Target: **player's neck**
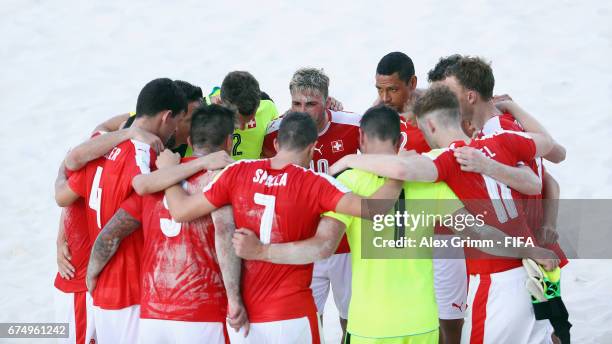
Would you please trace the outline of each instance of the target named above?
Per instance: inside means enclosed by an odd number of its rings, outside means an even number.
[[[144,130],[148,132],[153,134],[157,134],[159,125],[157,119],[158,118],[152,117],[143,116],[143,117],[136,118],[132,125],[136,127]]]
[[[301,153],[303,152],[296,152],[290,151],[280,150],[277,155],[270,159],[271,167],[274,169],[281,169],[289,164],[293,164],[301,166],[307,168],[309,165],[310,160]]]
[[[193,151],[192,156],[197,157],[202,157],[216,152],[222,150],[221,148],[200,147],[199,147],[192,147]]]
[[[477,105],[475,111],[475,116],[484,120],[482,121],[485,122],[492,118],[496,116],[501,115],[501,112],[497,108],[492,101],[488,101]]]
[[[240,114],[238,116],[239,126],[240,124],[240,130],[244,130],[247,125],[247,123],[254,119],[255,115],[256,114],[253,114],[249,116],[244,116]]]
[[[323,131],[324,131],[327,126],[329,122],[328,111],[329,110],[325,109],[324,112],[321,123],[317,123],[317,128],[319,136]]]
[[[441,131],[438,135],[437,141],[439,148],[448,147],[452,142],[457,141],[463,141],[469,143],[470,139],[463,131],[460,127],[456,128],[452,128],[444,129],[442,133]]]

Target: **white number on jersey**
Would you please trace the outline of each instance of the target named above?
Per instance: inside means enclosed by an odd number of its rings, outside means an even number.
[[[405,148],[408,142],[408,137],[407,133],[403,132],[400,132],[402,139],[401,138],[400,151],[405,149]]]
[[[173,237],[177,236],[180,232],[182,227],[182,223],[176,222],[172,217],[168,219],[166,218],[160,218],[160,227],[163,234],[168,237]],[[164,196],[163,201],[164,209],[169,210],[167,203],[166,197]]]
[[[497,218],[500,223],[505,223],[510,219],[514,219],[519,215],[512,197],[511,191],[508,186],[488,176],[483,175],[485,182],[488,194],[492,202]]]
[[[260,193],[254,193],[254,200],[255,204],[261,205],[265,207],[263,214],[261,217],[260,224],[259,237],[261,242],[265,244],[269,244],[271,239],[271,235],[273,220],[275,209],[275,196],[262,194]]]
[[[318,159],[316,163],[316,169],[315,167],[314,160],[310,160],[310,169],[315,172],[323,173],[328,174],[329,168],[329,164],[328,160],[324,159]]]
[[[99,185],[100,184],[103,168],[104,167],[98,166],[96,171],[92,185],[89,199],[88,204],[90,208],[96,212],[97,225],[100,230],[101,226],[100,207],[101,203],[102,189]]]

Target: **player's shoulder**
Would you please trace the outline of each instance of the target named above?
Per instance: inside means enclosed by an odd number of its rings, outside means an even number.
[[[522,131],[510,130],[505,130],[504,129],[488,134],[486,134],[479,138],[472,141],[481,141],[479,142],[488,141],[500,141],[516,137],[531,138],[531,136],[527,133]]]
[[[328,110],[330,113],[330,120],[332,124],[341,125],[353,126],[358,128],[360,126],[360,122],[362,115],[346,111],[336,111]]]
[[[331,184],[343,192],[347,192],[351,191],[348,188],[335,178],[325,173],[320,172],[316,172],[310,169],[307,169],[303,167],[298,165],[292,164],[293,169],[298,171],[306,176],[306,177],[323,182],[327,182]]]
[[[266,135],[273,134],[271,133],[275,133],[279,130],[281,122],[282,122],[283,118],[283,116],[281,116],[271,121],[268,126],[266,131]]]
[[[519,131],[523,131],[522,127],[515,121],[514,117],[510,114],[505,113],[501,115],[495,116],[486,121],[481,131],[482,135],[490,135],[500,131],[506,130]]]
[[[263,119],[266,123],[271,121],[278,116],[278,111],[273,101],[264,99],[260,100],[260,104],[258,108],[255,116],[259,119]]]
[[[451,147],[450,147],[431,149],[430,151],[422,153],[420,154],[433,160],[434,160],[441,155],[446,152],[452,151],[451,150],[455,147],[453,146]]]

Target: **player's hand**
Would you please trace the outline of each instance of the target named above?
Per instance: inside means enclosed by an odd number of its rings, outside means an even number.
[[[202,169],[209,170],[217,170],[223,168],[231,163],[236,162],[224,151],[219,151],[207,155],[198,159],[202,165]]]
[[[245,308],[241,300],[236,300],[233,298],[228,298],[228,311],[227,322],[229,326],[237,332],[244,327],[244,336],[247,337],[250,329],[250,324],[248,320],[248,316]]]
[[[170,149],[166,149],[157,157],[156,164],[157,168],[160,169],[177,165],[180,163],[181,156],[177,153],[173,153]]]
[[[98,277],[92,277],[88,275],[86,278],[86,285],[89,293],[92,294],[96,287]]]
[[[334,111],[341,111],[344,109],[343,106],[342,102],[341,102],[333,97],[329,96],[328,98],[329,100],[329,104],[328,109]]]
[[[492,161],[487,157],[480,150],[470,147],[465,146],[454,149],[454,156],[459,164],[462,171],[480,173],[488,175],[489,173]]]
[[[164,146],[161,140],[158,136],[151,133],[138,127],[133,126],[128,129],[130,133],[130,137],[135,140],[143,142],[149,144],[158,154],[164,150]]]
[[[513,111],[513,106],[516,106],[514,101],[510,98],[508,99],[499,100],[494,103],[498,110],[505,113],[513,113],[516,111]]]
[[[232,240],[233,245],[236,255],[244,259],[251,260],[261,260],[263,257],[264,245],[255,234],[255,233],[248,229],[244,228],[240,228],[235,231]]]
[[[214,104],[221,105],[223,102],[220,96],[221,95],[215,95],[210,97],[211,104]]]
[[[494,95],[492,99],[494,103],[497,103],[505,101],[513,101],[513,99],[507,94],[503,94],[501,95]]]
[[[559,266],[560,260],[556,254],[551,250],[539,247],[535,247],[536,252],[531,258],[540,265],[547,271],[551,271],[555,269],[555,268]]]
[[[71,262],[71,255],[66,241],[63,241],[57,245],[57,257],[58,271],[61,277],[68,280],[74,278],[75,269]]]
[[[559,236],[556,230],[553,226],[545,225],[540,228],[540,230],[536,231],[536,239],[539,245],[545,246],[556,243],[559,237]]]

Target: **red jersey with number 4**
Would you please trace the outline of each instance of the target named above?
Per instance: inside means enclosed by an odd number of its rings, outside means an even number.
[[[75,268],[74,278],[70,279],[63,279],[58,272],[55,279],[54,286],[63,292],[70,293],[86,291],[87,289],[85,281],[87,267],[89,260],[92,244],[89,235],[87,223],[86,209],[86,205],[83,198],[79,198],[72,204],[64,208],[64,216],[63,223],[66,242],[72,258],[70,262]],[[66,169],[66,174],[68,178],[74,173]]]
[[[70,188],[87,201],[88,209],[88,225],[91,239],[95,241],[102,228],[115,213],[122,203],[132,192],[132,178],[138,174],[150,172],[151,164],[155,157],[155,151],[147,144],[132,139],[121,143],[102,158],[87,164],[84,168],[73,174],[69,180]],[[99,276],[96,288],[93,293],[94,304],[104,309],[120,309],[140,303],[140,264],[143,241],[142,231],[136,231],[123,240],[112,259],[107,264]]]
[[[140,318],[201,322],[224,322],[227,312],[226,295],[215,251],[215,231],[211,217],[207,216],[185,223],[177,223],[171,218],[163,192],[144,196],[133,193],[120,207],[142,223],[144,238],[141,269],[142,283],[140,309]],[[210,179],[210,174],[205,174],[204,171],[189,178],[182,186],[191,194],[200,192]],[[195,158],[184,158],[181,162],[186,162]]]
[[[64,208],[64,217],[63,222],[65,238],[71,255],[71,263],[75,269],[75,277],[69,280],[62,278],[58,272],[55,279],[54,285],[57,289],[67,293],[86,291],[86,272],[91,250],[92,241],[90,237],[87,221],[87,210],[85,200],[81,197],[72,204]],[[66,168],[65,172],[67,179],[75,172],[67,169]],[[98,131],[92,133],[91,138],[104,134],[104,132]]]
[[[208,185],[204,189],[204,197],[218,208],[232,203],[236,228],[244,227],[252,230],[263,243],[279,243],[299,241],[314,236],[322,213],[335,209],[338,202],[348,190],[332,178],[292,164],[287,165],[281,169],[272,169],[270,159],[241,161],[228,166]],[[248,260],[243,262],[242,293],[244,302],[251,322],[263,322],[292,319],[315,314],[316,310],[310,286],[312,278],[312,264],[300,265],[275,264],[259,261]]]
[[[354,113],[327,110],[328,124],[319,135],[315,148],[312,160],[310,164],[310,169],[316,172],[328,174],[329,167],[345,155],[358,153],[359,147],[359,122],[362,116]],[[264,141],[264,151],[267,157],[273,157],[276,153],[274,149],[273,142],[277,135],[282,119],[282,117],[271,123]],[[350,248],[346,236],[344,234],[336,250],[335,254],[350,253]]]
[[[527,195],[521,194],[513,190],[518,196],[524,200],[523,205],[524,210],[527,217],[528,225],[534,234],[541,229],[544,216],[543,201],[543,192],[536,195]],[[482,129],[478,134],[478,137],[489,135],[505,130],[525,132],[524,128],[516,120],[510,113],[505,113],[501,115],[493,117],[486,121]],[[534,172],[539,177],[541,182],[545,181],[544,166],[542,157],[538,157],[526,163]],[[561,259],[560,266],[563,267],[569,262],[558,243],[554,243],[543,247],[553,250]]]
[[[522,207],[522,202],[516,202],[509,187],[488,176],[476,173],[462,171],[453,154],[453,149],[467,145],[462,141],[456,141],[451,144],[448,149],[433,160],[437,168],[438,174],[438,181],[445,181],[449,186],[464,203],[465,207],[474,215],[484,215],[484,223],[501,230],[511,237],[533,238],[532,233],[527,224],[527,220]],[[536,150],[535,144],[531,138],[525,133],[510,131],[501,132],[474,140],[468,145],[481,151],[488,157],[506,165],[515,166],[522,161],[529,161],[534,158]],[[522,266],[521,260],[514,258],[496,258],[471,248],[466,248],[466,258],[468,274],[487,274],[499,272]]]
[[[413,125],[409,122],[400,117],[400,129],[401,139],[400,148],[407,151],[414,150],[418,153],[422,153],[430,151],[431,149],[427,143],[421,131],[418,127]]]

